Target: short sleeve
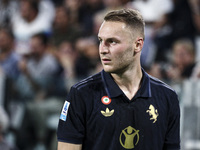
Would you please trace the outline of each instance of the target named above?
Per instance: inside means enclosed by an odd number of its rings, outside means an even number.
[[[167,131],[165,139],[164,147],[163,150],[180,150],[180,110],[179,101],[177,96],[176,93],[173,93],[173,96],[171,96],[171,101],[169,114],[169,118]]]
[[[72,87],[61,111],[61,115],[59,121],[57,132],[57,135],[58,141],[63,142],[77,144],[82,144],[83,139],[85,134],[85,110],[83,101],[80,93],[76,88]]]

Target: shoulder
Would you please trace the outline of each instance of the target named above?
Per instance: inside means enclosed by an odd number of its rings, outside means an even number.
[[[74,89],[81,90],[88,89],[92,89],[90,88],[94,89],[102,85],[102,81],[101,74],[100,72],[96,74],[88,77],[80,81],[71,87]]]
[[[176,92],[171,86],[160,80],[156,78],[149,75],[151,88],[151,92],[153,99],[154,97],[157,102],[158,102],[158,101],[162,103],[160,104],[166,104],[163,106],[168,106],[168,108],[170,108],[172,112],[179,109],[179,101],[178,96]]]
[[[150,83],[151,86],[153,91],[159,93],[157,92],[161,92],[163,94],[169,94],[175,96],[176,96],[176,92],[175,91],[171,86],[164,82],[156,78],[151,76],[152,75],[149,75]]]
[[[98,95],[104,91],[104,88],[101,76],[101,73],[97,73],[97,74],[90,76],[84,79],[72,86],[68,95],[67,98],[70,101],[76,101],[78,100],[80,104],[80,101],[85,103],[89,103],[87,102],[90,101],[90,103],[89,105],[93,103],[93,100],[97,99]]]
[[[162,81],[157,78],[153,77],[154,76],[149,75],[150,81],[151,84],[159,87],[168,89],[169,90],[174,91],[174,89],[169,85]]]

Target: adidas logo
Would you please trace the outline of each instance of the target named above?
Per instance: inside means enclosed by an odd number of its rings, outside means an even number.
[[[111,112],[107,107],[105,111],[101,111],[102,115],[106,116],[104,117],[109,117],[113,115],[114,111],[115,110],[111,110]]]

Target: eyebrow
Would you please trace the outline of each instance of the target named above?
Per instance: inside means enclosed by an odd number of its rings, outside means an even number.
[[[118,40],[119,41],[117,37],[108,37],[104,39],[107,41],[108,40]],[[102,39],[102,37],[98,36],[98,39]]]

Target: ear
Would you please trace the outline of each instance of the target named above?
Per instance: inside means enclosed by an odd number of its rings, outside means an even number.
[[[144,40],[142,37],[137,37],[135,42],[135,46],[134,50],[135,48],[135,53],[137,53],[141,52],[142,48],[143,48]]]

